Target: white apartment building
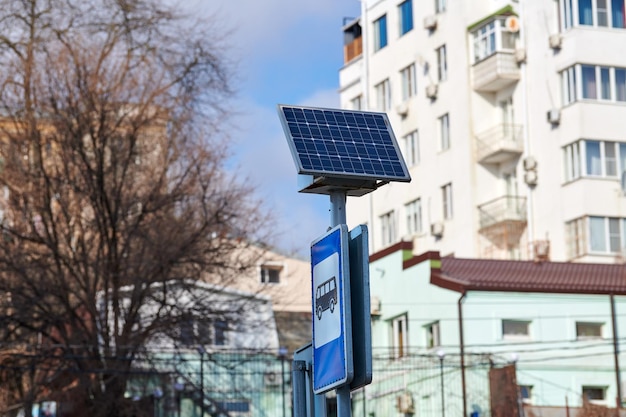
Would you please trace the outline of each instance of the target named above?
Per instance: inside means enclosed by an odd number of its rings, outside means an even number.
[[[362,15],[344,26],[344,65],[339,72],[342,108],[387,112],[413,179],[410,183],[391,183],[363,197],[347,199],[348,224],[369,224],[371,253],[402,240],[412,240],[415,254],[435,249],[444,256],[614,263],[623,261],[626,251],[626,199],[624,191],[626,164],[626,27],[625,0],[409,0],[362,0]]]

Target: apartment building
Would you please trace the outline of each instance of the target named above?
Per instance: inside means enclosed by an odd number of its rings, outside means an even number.
[[[434,0],[419,3],[413,0],[362,0],[362,15],[344,26],[344,66],[339,70],[341,106],[345,108],[387,112],[413,179],[409,184],[393,183],[363,197],[348,199],[347,209],[348,224],[369,224],[371,253],[401,241],[412,241],[415,254],[434,249],[442,254],[477,258],[622,263],[626,252],[626,199],[625,195],[626,137],[626,22],[623,0]]]

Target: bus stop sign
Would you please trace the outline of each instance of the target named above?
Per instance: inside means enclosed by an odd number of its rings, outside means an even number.
[[[311,244],[313,328],[313,390],[316,395],[351,382],[353,375],[352,340],[350,302],[350,287],[348,241],[348,231],[346,224],[339,224]]]

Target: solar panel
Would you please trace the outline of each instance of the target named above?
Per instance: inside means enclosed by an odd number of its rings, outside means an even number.
[[[386,114],[382,113],[279,105],[279,115],[299,174],[318,176],[331,176],[341,178],[367,179],[409,182],[411,179],[401,154]]]

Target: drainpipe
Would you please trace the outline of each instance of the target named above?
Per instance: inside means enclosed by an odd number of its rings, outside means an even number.
[[[617,409],[621,409],[621,397],[622,399],[621,384],[620,372],[619,361],[619,350],[617,329],[616,316],[615,301],[614,294],[610,294],[611,310],[611,314],[613,333],[614,362],[616,381],[617,392],[616,405]]]
[[[464,340],[463,323],[462,304],[466,296],[466,291],[463,292],[457,303],[458,307],[459,330],[460,344],[460,352],[461,374],[462,391],[463,407],[463,416],[467,417],[467,401],[466,388],[465,365],[465,357]]]

